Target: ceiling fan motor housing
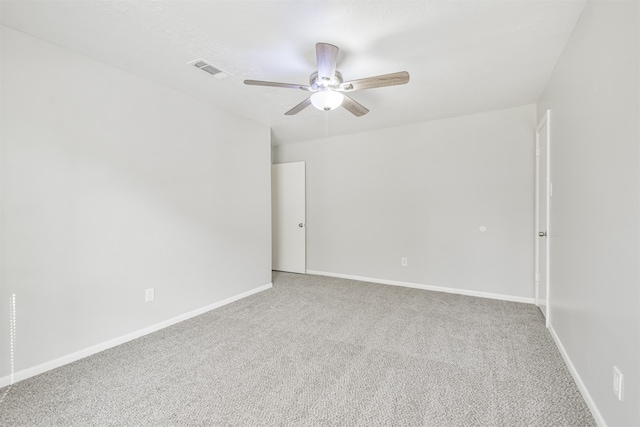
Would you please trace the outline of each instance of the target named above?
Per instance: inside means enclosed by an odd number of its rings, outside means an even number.
[[[317,71],[310,75],[310,85],[314,90],[333,89],[339,89],[340,85],[343,83],[343,79],[342,75],[339,71],[335,71],[334,78],[330,80],[328,79],[323,79],[319,78]]]

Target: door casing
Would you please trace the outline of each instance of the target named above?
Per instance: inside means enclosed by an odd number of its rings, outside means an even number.
[[[541,310],[546,320],[546,325],[550,326],[550,291],[549,268],[550,200],[552,193],[552,185],[550,179],[550,110],[548,109],[536,128],[536,155],[535,198],[535,270],[536,304]],[[544,237],[540,237],[540,233],[545,233]]]
[[[305,200],[306,196],[305,181],[305,162],[293,162],[272,165],[272,270],[300,273],[306,273],[306,215]]]

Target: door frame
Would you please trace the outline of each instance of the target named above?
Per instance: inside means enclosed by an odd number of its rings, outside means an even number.
[[[271,165],[272,243],[272,270],[306,274],[306,161],[275,163]],[[283,194],[289,195],[287,197],[279,198]],[[286,225],[281,222],[286,219],[288,221]],[[280,240],[286,234],[288,239]],[[280,190],[286,190],[282,194]],[[288,202],[284,206],[283,201]],[[281,210],[285,206],[285,210]]]
[[[542,242],[546,247],[546,263],[545,279],[546,287],[546,308],[545,312],[546,326],[549,327],[550,323],[550,277],[549,252],[550,246],[549,242],[550,234],[550,200],[552,196],[552,187],[550,179],[550,149],[551,141],[550,134],[551,110],[546,110],[544,116],[536,126],[535,141],[536,158],[535,165],[535,272],[535,296],[536,306],[539,307],[540,257],[540,250],[541,240],[539,237],[539,231],[546,231],[546,236]],[[540,166],[542,153],[546,164],[546,177],[544,180],[546,184],[546,210],[541,214],[540,210]],[[543,129],[546,129],[546,153],[540,152],[540,134]],[[546,230],[540,230],[540,214],[546,216]]]

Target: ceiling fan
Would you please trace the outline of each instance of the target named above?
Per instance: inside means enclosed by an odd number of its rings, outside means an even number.
[[[342,75],[336,68],[339,48],[327,43],[316,43],[316,53],[318,70],[310,75],[310,85],[304,85],[254,80],[245,80],[244,84],[251,85],[299,89],[313,93],[300,103],[284,114],[293,115],[298,113],[310,105],[313,105],[320,110],[329,111],[341,106],[356,116],[360,117],[367,114],[369,110],[345,94],[354,91],[389,86],[405,84],[409,81],[409,73],[405,71],[382,75],[344,82]]]

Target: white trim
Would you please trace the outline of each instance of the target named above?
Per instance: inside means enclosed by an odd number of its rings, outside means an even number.
[[[536,127],[536,131],[539,133],[540,131],[544,126],[547,122],[550,116],[550,110],[546,110],[545,113],[545,114]]]
[[[550,270],[551,272],[550,252],[551,230],[552,232],[551,217],[551,145],[552,144],[550,131],[551,121],[551,110],[547,109],[546,112],[546,137],[547,141],[546,148],[546,165],[547,177],[546,182],[547,186],[546,199],[546,236],[544,240],[546,247],[546,315],[546,323],[547,327],[551,326],[552,315],[551,308],[551,289],[550,285],[551,281]]]
[[[106,341],[39,365],[22,370],[14,374],[14,383],[18,382],[89,356],[124,343],[192,318],[262,291],[272,288],[272,283],[269,283],[223,300],[191,311],[161,322],[128,334]],[[0,388],[10,384],[11,380],[10,376],[0,377]]]
[[[484,298],[532,304],[535,304],[535,298],[514,296],[501,294],[488,293],[484,292],[453,288],[428,285],[406,282],[358,276],[326,272],[311,270],[307,270],[307,274],[348,279],[395,286],[400,286],[425,290],[463,295],[480,297]]]
[[[550,155],[551,137],[550,132],[551,110],[546,110],[544,116],[536,126],[535,139],[536,148],[535,169],[535,231],[534,238],[535,246],[534,250],[535,254],[534,266],[536,278],[535,283],[535,305],[540,307],[539,296],[540,258],[539,260],[540,245],[538,235],[540,231],[545,231],[546,235],[544,243],[546,249],[545,254],[545,264],[546,268],[545,275],[546,296],[544,316],[547,328],[551,325],[550,292],[550,232],[551,228],[550,209],[551,202],[550,193],[550,180],[551,170]],[[546,197],[546,211],[544,212],[546,225],[545,230],[540,230],[540,158],[542,154],[540,147],[540,132],[546,129],[546,149],[544,155],[546,163],[546,175],[545,179]]]
[[[549,325],[548,329],[574,380],[582,396],[590,410],[592,415],[599,427],[607,427],[607,424],[599,411],[593,399],[590,395],[586,387],[566,351],[560,339],[551,325]]]
[[[540,258],[539,253],[540,249],[539,236],[538,238],[540,217],[539,213],[540,203],[539,197],[540,191],[539,185],[540,163],[540,157],[541,153],[540,146],[540,124],[536,127],[535,138],[535,148],[536,152],[535,161],[535,176],[534,178],[535,182],[534,191],[535,195],[534,199],[534,261],[535,283],[534,281],[535,289],[535,305],[540,307],[539,300],[539,286],[540,276],[539,272],[540,264]],[[546,114],[544,119],[546,122]]]

